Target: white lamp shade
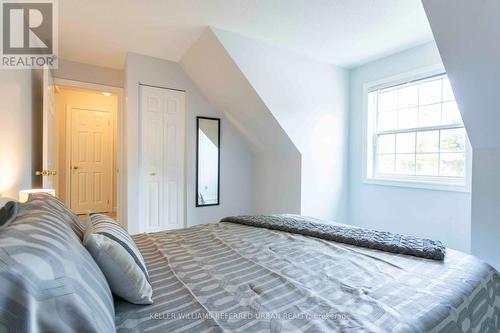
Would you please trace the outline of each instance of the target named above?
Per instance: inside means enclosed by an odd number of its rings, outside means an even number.
[[[23,203],[27,201],[30,193],[47,193],[53,196],[55,196],[55,190],[53,189],[29,189],[27,190],[21,190],[19,193],[19,202],[21,202]]]

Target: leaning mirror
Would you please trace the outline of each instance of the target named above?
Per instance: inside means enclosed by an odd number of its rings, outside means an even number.
[[[197,140],[196,183],[196,207],[219,205],[219,201],[220,195],[219,191],[220,179],[220,119],[216,118],[201,117],[197,117]]]

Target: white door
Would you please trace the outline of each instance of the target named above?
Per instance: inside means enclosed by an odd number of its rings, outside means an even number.
[[[68,105],[67,112],[70,123],[70,161],[70,185],[71,209],[78,214],[84,214],[88,211],[97,212],[111,212],[112,182],[112,164],[113,152],[111,110],[101,110],[77,107]]]
[[[185,92],[145,86],[140,86],[140,95],[141,140],[140,151],[140,165],[141,169],[140,186],[140,200],[141,232],[147,232],[161,230],[180,228],[184,227],[184,158],[185,136]]]
[[[56,196],[58,191],[57,186],[57,167],[56,126],[56,120],[54,84],[52,74],[48,68],[43,68],[43,115],[42,162],[42,168],[41,172],[42,178],[42,184],[43,188],[56,190]]]

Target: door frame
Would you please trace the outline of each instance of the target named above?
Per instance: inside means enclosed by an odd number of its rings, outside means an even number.
[[[124,92],[123,88],[114,86],[92,83],[88,82],[64,79],[58,78],[54,78],[54,84],[59,86],[79,88],[83,89],[99,91],[108,91],[116,94],[118,99],[117,108],[117,114],[116,125],[117,131],[115,139],[116,141],[116,157],[117,163],[116,170],[112,171],[117,173],[116,196],[116,201],[118,202],[113,203],[116,208],[117,220],[123,223],[125,227],[127,227],[127,223],[126,219],[128,215],[128,211],[125,193],[126,180],[124,171],[126,170],[126,154],[124,142],[125,123],[124,116]]]
[[[112,141],[112,145],[116,147],[116,139],[114,136],[114,131],[115,121],[113,115],[112,109],[104,107],[102,108],[96,108],[90,109],[86,107],[72,104],[66,104],[65,109],[65,139],[66,157],[65,161],[66,177],[65,185],[66,189],[66,202],[71,209],[72,196],[71,198],[72,187],[72,142],[73,110],[75,109],[84,110],[90,112],[104,112],[109,113],[111,119],[110,128]],[[115,207],[115,202],[113,202],[113,189],[116,185],[113,181],[113,160],[112,160],[109,167],[109,171],[111,176],[110,189],[111,198],[110,199],[110,208],[112,212]]]
[[[42,71],[42,84],[43,88],[42,97],[42,163],[40,171],[53,171],[59,168],[57,156],[52,156],[57,160],[53,161],[53,166],[49,167],[48,159],[49,145],[50,141],[47,133],[50,133],[49,128],[49,118],[51,113],[55,128],[51,128],[53,132],[57,127],[55,92],[55,86],[53,72],[47,65],[44,65]],[[50,188],[54,189],[56,193],[59,193],[59,182],[57,178],[52,178],[52,186],[47,185],[49,177],[52,177],[56,175],[48,175],[44,176],[42,173],[41,178],[41,182],[42,188]],[[52,134],[55,135],[52,145],[56,146],[56,147],[51,147],[53,155],[57,153],[57,132]]]

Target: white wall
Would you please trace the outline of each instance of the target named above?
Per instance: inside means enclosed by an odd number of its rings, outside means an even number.
[[[199,88],[213,106],[224,113],[229,121],[243,134],[255,153],[256,180],[255,185],[255,196],[256,200],[255,213],[261,214],[268,213],[300,212],[301,198],[300,153],[282,127],[270,111],[217,38],[211,29],[207,29],[193,46],[186,53],[180,62],[182,67]],[[276,191],[286,186],[290,190],[285,194]]]
[[[18,199],[18,190],[31,188],[33,175],[33,155],[34,151],[32,148],[36,140],[33,139],[32,122],[34,109],[33,107],[36,102],[32,100],[32,86],[33,82],[32,71],[28,70],[0,70],[0,178],[0,196]],[[36,116],[35,119],[40,118]]]
[[[471,239],[471,253],[488,262],[498,270],[500,269],[500,173],[500,148],[474,148],[473,171],[472,196],[472,216]]]
[[[272,114],[301,153],[301,214],[345,223],[347,219],[347,171],[349,75],[348,71],[328,64],[318,62],[259,41],[217,29],[212,30]]]
[[[296,214],[300,214],[301,198],[301,191],[300,184],[301,174],[301,160],[300,155],[294,154],[278,154],[260,153],[256,156],[255,163],[256,181],[255,185],[256,211],[259,214],[278,214],[283,213]]]
[[[453,192],[385,186],[366,184],[362,182],[363,144],[363,87],[365,83],[389,77],[416,69],[434,65],[441,64],[439,53],[434,43],[429,43],[382,59],[351,70],[350,100],[351,104],[350,121],[350,200],[350,223],[359,226],[437,239],[444,241],[448,247],[468,252],[470,251],[470,232],[471,198],[470,193]]]
[[[139,83],[177,89],[185,90],[187,98],[186,102],[187,116],[186,121],[187,173],[186,201],[187,209],[187,226],[195,224],[217,222],[223,217],[236,214],[250,214],[254,212],[254,156],[247,143],[223,115],[214,110],[177,63],[137,54],[128,53],[125,71],[126,109],[125,118],[126,127],[125,140],[127,147],[127,170],[125,170],[127,177],[127,195],[129,232],[134,233],[138,232],[138,187],[139,163],[138,159],[139,127],[138,101]],[[195,208],[195,161],[196,119],[198,115],[222,118],[221,125],[221,171],[220,206],[205,207]]]
[[[81,63],[71,61],[62,59],[59,59],[58,68],[53,71],[54,77],[58,78],[78,81],[111,86],[118,87],[123,87],[124,81],[124,75],[123,70],[120,70]]]
[[[472,185],[472,197],[471,252],[500,270],[500,136],[499,132],[500,114],[498,79],[500,75],[500,28],[500,2],[493,0],[476,1],[460,0],[446,0],[438,1],[424,0],[423,3],[442,58],[448,74],[474,151]]]

